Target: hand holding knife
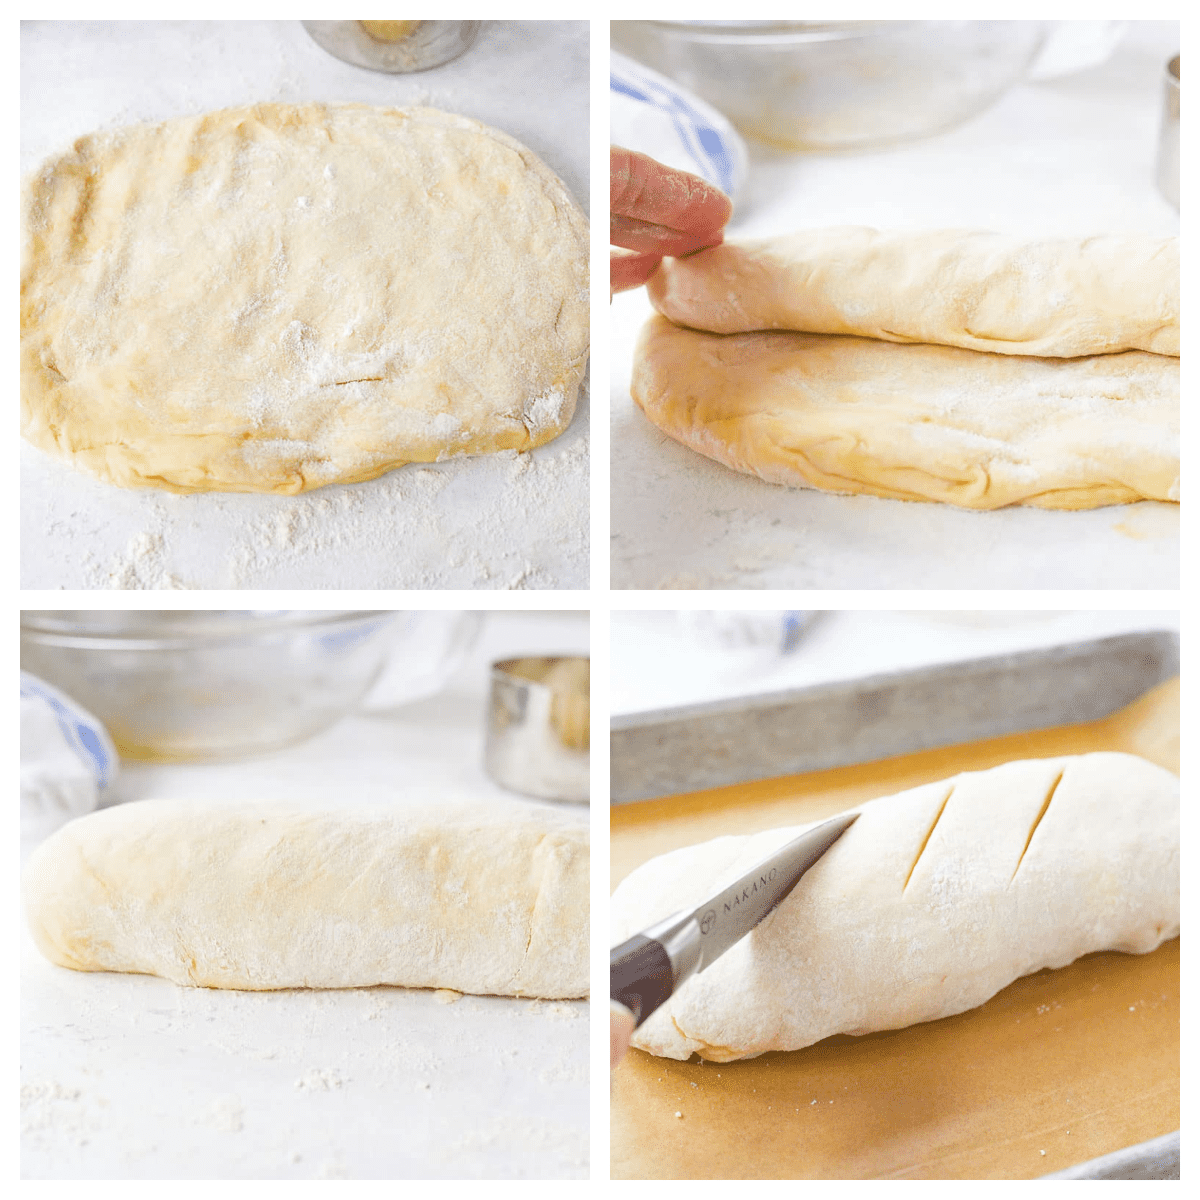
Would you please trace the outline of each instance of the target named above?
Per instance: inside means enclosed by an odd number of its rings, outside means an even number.
[[[692,911],[684,910],[658,922],[610,951],[610,1065],[614,1067],[624,1054],[634,1031],[693,975],[705,969],[754,928],[787,897],[805,873],[857,818],[857,813],[835,817],[801,834]]]

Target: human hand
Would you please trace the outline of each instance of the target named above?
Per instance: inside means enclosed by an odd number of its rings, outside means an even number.
[[[610,1001],[610,1070],[617,1066],[628,1050],[631,1038],[635,1028],[635,1019],[633,1013],[623,1005],[615,1001]]]
[[[670,168],[645,155],[617,147],[610,147],[610,245],[636,252],[628,255],[610,251],[610,292],[616,292],[640,286],[654,273],[663,256],[679,257],[720,243],[733,207],[728,197],[699,177]]]

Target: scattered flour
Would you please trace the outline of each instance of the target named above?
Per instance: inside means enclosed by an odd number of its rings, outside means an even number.
[[[314,1068],[305,1073],[302,1077],[296,1080],[294,1086],[296,1090],[309,1092],[330,1091],[340,1089],[345,1085],[346,1081],[338,1071],[331,1069],[318,1069]]]
[[[52,1146],[65,1143],[75,1146],[86,1146],[92,1126],[85,1098],[80,1089],[63,1085],[54,1080],[30,1084],[22,1084],[20,1091],[21,1130],[22,1140],[28,1139],[32,1144]]]
[[[201,1113],[196,1122],[225,1132],[236,1133],[243,1131],[244,1109],[241,1101],[235,1093],[218,1097]]]
[[[124,553],[114,561],[104,586],[114,589],[141,589],[186,590],[186,584],[166,570],[166,545],[162,531],[142,531],[131,538]]]
[[[444,1156],[452,1160],[462,1154],[500,1147],[509,1147],[537,1155],[544,1160],[547,1177],[570,1178],[586,1177],[589,1151],[589,1137],[586,1131],[558,1124],[552,1121],[521,1114],[512,1116],[499,1115],[451,1141],[444,1148]]]
[[[61,585],[93,589],[162,590],[221,588],[355,588],[525,590],[588,587],[590,559],[589,447],[586,382],[580,398],[584,410],[562,436],[534,450],[407,465],[367,483],[324,487],[298,496],[203,494],[181,496],[104,489],[99,502],[48,513],[55,541],[69,565],[55,567]],[[135,523],[122,546],[107,529],[129,529],[131,515]]]
[[[187,590],[190,585],[169,569],[170,551],[167,540],[168,517],[165,505],[159,499],[146,504],[146,515],[149,519],[148,526],[130,536],[124,549],[106,563],[100,562],[89,552],[85,559],[86,586],[98,589],[131,590]]]

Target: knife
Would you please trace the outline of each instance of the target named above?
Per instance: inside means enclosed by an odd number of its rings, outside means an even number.
[[[683,910],[653,925],[610,951],[610,998],[631,1012],[637,1028],[693,975],[705,969],[754,928],[787,897],[803,876],[856,820],[858,813],[835,817],[798,836],[734,882],[692,910]]]

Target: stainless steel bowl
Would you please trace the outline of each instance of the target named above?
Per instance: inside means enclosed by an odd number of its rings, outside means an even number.
[[[953,126],[984,110],[1023,75],[1046,38],[1046,22],[1002,21],[613,21],[612,45],[681,83],[724,113],[747,136],[789,150],[859,149],[923,137]]]
[[[544,656],[502,660],[492,665],[485,757],[486,771],[501,786],[520,793],[541,798],[580,802],[589,801],[590,725],[590,659],[577,656]]]
[[[71,611],[23,611],[21,627],[21,667],[56,685],[103,721],[122,755],[136,759],[182,761],[236,757],[280,748],[314,735],[350,712],[369,690],[385,665],[390,647],[388,630],[395,614],[389,612],[245,611]]]
[[[335,57],[351,64],[386,73],[409,73],[432,69],[458,57],[471,47],[478,33],[481,21],[302,21],[303,26],[317,44]]]

